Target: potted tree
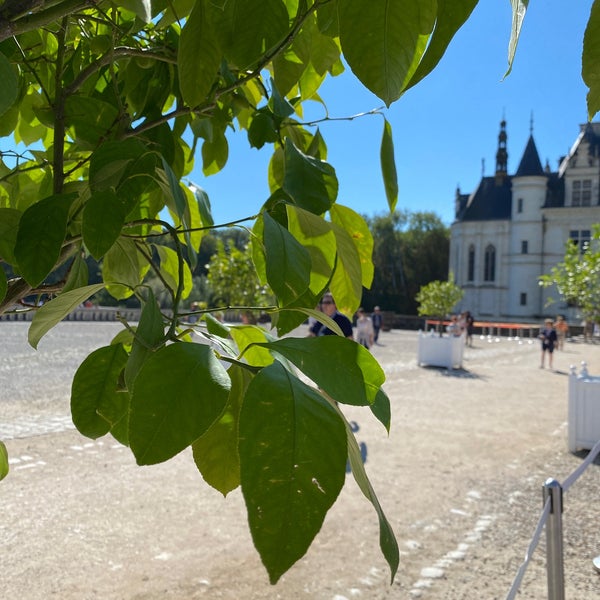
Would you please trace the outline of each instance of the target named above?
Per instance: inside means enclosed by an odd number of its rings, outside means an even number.
[[[426,364],[433,366],[441,366],[451,369],[462,365],[464,342],[462,335],[443,335],[443,319],[463,297],[463,292],[453,281],[453,274],[449,273],[448,281],[433,281],[421,287],[416,297],[419,315],[438,318],[437,330],[439,335],[429,335],[419,330],[417,361],[419,365]]]

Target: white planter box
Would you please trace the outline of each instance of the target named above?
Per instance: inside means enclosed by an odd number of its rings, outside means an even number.
[[[581,373],[577,376],[575,367],[571,366],[571,372],[569,379],[568,424],[568,445],[569,451],[574,452],[584,449],[591,449],[600,439],[600,377],[588,375],[586,364],[582,363]]]
[[[425,365],[445,367],[449,369],[458,368],[462,366],[463,353],[465,344],[463,336],[446,336],[440,337],[438,333],[431,334],[419,331],[417,355],[417,361],[419,365]]]

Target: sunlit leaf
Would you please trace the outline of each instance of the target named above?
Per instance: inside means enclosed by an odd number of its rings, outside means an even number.
[[[253,366],[265,366],[269,365],[273,362],[273,358],[269,352],[263,348],[254,344],[263,343],[271,339],[262,327],[251,325],[235,326],[230,328],[230,334],[237,346],[240,352],[248,363]]]
[[[408,89],[414,86],[432,71],[438,64],[445,52],[450,42],[458,30],[465,22],[477,4],[479,0],[437,0],[437,17],[433,33],[429,41],[425,52],[417,68],[406,87]]]
[[[590,16],[586,28],[584,36],[582,63],[582,77],[589,89],[587,97],[588,115],[590,122],[600,109],[600,3],[596,1],[592,5]]]
[[[60,322],[71,312],[90,297],[104,288],[104,284],[101,283],[78,288],[62,293],[55,298],[41,306],[36,312],[34,316],[30,327],[28,331],[28,341],[33,348],[37,348],[38,343],[47,332]]]
[[[374,272],[374,268],[372,260],[373,248],[373,238],[368,226],[362,217],[357,213],[348,207],[337,204],[330,209],[332,221],[346,232],[352,241],[356,249],[360,261],[361,275],[361,284],[366,288],[370,288],[373,280]],[[342,253],[341,260],[346,266],[347,261],[346,257]]]
[[[322,336],[305,338],[285,338],[261,345],[285,357],[331,397],[341,403],[355,405],[367,405],[373,403],[381,386],[385,380],[385,374],[376,360],[367,349],[351,340],[338,336]]]
[[[295,377],[277,362],[260,372],[249,385],[240,415],[239,444],[241,483],[254,543],[273,583],[295,562],[304,555],[322,525],[325,515],[336,499],[343,485],[347,450],[344,426],[338,414],[319,394]]]
[[[508,51],[508,68],[505,74],[505,78],[511,72],[513,63],[522,26],[528,6],[530,0],[511,0],[512,10],[513,11],[512,20],[511,34]]]
[[[185,261],[179,261],[177,253],[172,249],[168,247],[160,245],[153,245],[159,255],[161,272],[174,294],[180,284],[180,268],[182,277],[182,287],[181,298],[186,299],[192,290],[193,283],[190,268]]]
[[[349,424],[346,423],[347,440],[348,448],[348,456],[352,473],[359,487],[365,496],[372,504],[375,509],[379,520],[380,538],[380,548],[390,567],[391,573],[391,583],[393,581],[398,569],[399,563],[399,548],[392,528],[385,515],[372,486],[367,476],[359,447]]]
[[[323,214],[336,200],[338,192],[338,181],[333,167],[327,163],[303,153],[286,139],[285,152],[285,172],[283,188],[293,199],[295,204],[318,215]]]
[[[212,26],[208,21],[206,14],[205,0],[197,0],[181,32],[178,54],[178,67],[180,88],[183,98],[189,106],[194,107],[202,103],[208,95],[218,73],[221,57],[219,45]]]
[[[154,464],[167,460],[180,452],[204,434],[224,411],[231,385],[230,379],[210,348],[206,345],[179,342],[162,348],[148,358],[135,379],[131,401],[129,443],[139,465]]]
[[[238,448],[238,441],[239,415],[246,390],[252,378],[252,373],[234,364],[228,371],[231,381],[231,389],[224,412],[216,422],[208,429],[206,433],[192,444],[194,460],[205,481],[225,496],[240,485],[240,470]]]
[[[381,166],[387,200],[390,212],[394,212],[398,198],[398,185],[393,142],[392,131],[390,123],[385,119],[380,151]]]
[[[131,351],[125,370],[125,380],[128,390],[132,390],[134,381],[145,360],[164,343],[164,324],[162,314],[150,287],[147,292],[147,296],[146,301],[142,303],[142,308],[138,325],[136,329]]]
[[[335,298],[338,309],[345,314],[351,316],[355,313],[360,304],[362,297],[362,275],[361,258],[351,235],[343,228],[335,223],[332,223],[333,229],[336,239],[338,257],[335,270],[330,283],[330,290]]]
[[[305,292],[308,288],[310,280],[311,263],[310,256],[303,246],[290,234],[288,230],[271,218],[267,212],[263,214],[264,225],[264,233],[263,242],[266,254],[266,268],[267,280],[283,306],[290,304]]]
[[[140,284],[149,268],[148,263],[144,261],[141,254],[137,250],[136,244],[132,239],[120,237],[105,255],[102,265],[102,270],[103,278],[107,285],[107,289],[116,299],[123,299],[127,298],[133,294],[133,290]]]
[[[0,480],[4,479],[8,475],[9,471],[8,451],[4,443],[0,440]]]
[[[435,23],[437,1],[433,0],[397,0],[393,2],[375,2],[367,3],[362,0],[338,0],[338,8],[340,39],[344,56],[354,73],[366,87],[385,102],[387,106],[399,98],[407,83],[417,67]]]
[[[110,431],[112,424],[118,422],[128,410],[129,395],[117,392],[119,377],[127,360],[127,354],[120,344],[114,344],[96,350],[89,355],[78,368],[74,376],[71,391],[71,411],[74,424],[80,433],[93,439],[103,436]]]

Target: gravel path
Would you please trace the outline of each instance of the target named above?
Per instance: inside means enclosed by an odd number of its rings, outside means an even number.
[[[249,537],[241,494],[235,490],[225,499],[203,483],[187,451],[164,465],[139,469],[128,451],[107,437],[94,442],[81,437],[68,420],[70,380],[87,351],[107,343],[120,326],[108,323],[63,323],[33,352],[25,344],[26,323],[0,323],[3,344],[0,353],[0,439],[5,439],[11,458],[11,475],[0,484],[2,560],[0,598],[81,600],[180,599],[212,598],[349,600],[356,599],[504,599],[522,561],[542,509],[542,483],[550,476],[562,481],[581,464],[585,455],[567,452],[567,388],[569,365],[586,360],[591,374],[600,374],[600,346],[570,343],[555,358],[555,372],[539,369],[538,341],[476,338],[474,348],[465,349],[464,369],[454,371],[416,366],[416,332],[385,332],[374,351],[387,373],[386,390],[392,401],[393,421],[390,437],[366,411],[350,407],[346,415],[359,423],[358,440],[368,445],[367,469],[384,510],[395,531],[401,550],[400,571],[390,586],[388,568],[379,551],[377,517],[350,477],[308,554],[284,576],[278,586],[271,587]],[[600,575],[593,570],[591,559],[600,553],[600,532],[595,501],[600,495],[600,466],[594,463],[564,496],[566,598],[578,600],[600,597]],[[522,582],[520,599],[546,598],[544,535]]]

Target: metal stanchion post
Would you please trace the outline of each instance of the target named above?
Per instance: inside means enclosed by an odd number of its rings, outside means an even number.
[[[549,497],[551,503],[549,516],[546,526],[547,552],[547,566],[548,600],[565,600],[563,549],[562,518],[563,505],[562,501],[563,489],[559,482],[553,479],[548,479],[543,486],[544,505]]]

